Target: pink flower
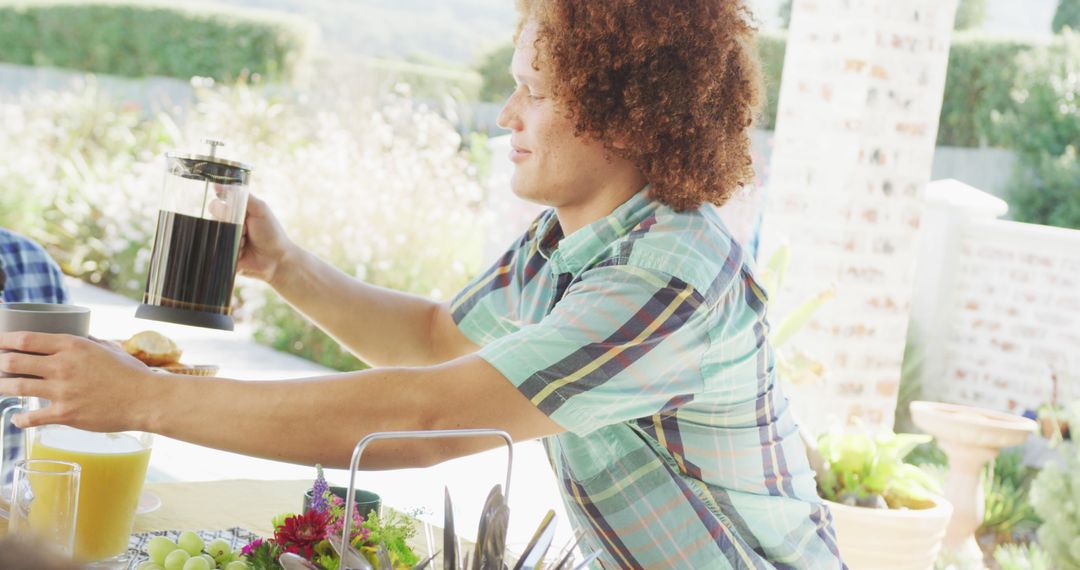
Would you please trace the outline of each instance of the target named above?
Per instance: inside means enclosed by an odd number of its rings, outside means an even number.
[[[247,556],[251,555],[258,549],[263,545],[264,539],[260,538],[250,543],[242,548],[241,553],[242,555]]]

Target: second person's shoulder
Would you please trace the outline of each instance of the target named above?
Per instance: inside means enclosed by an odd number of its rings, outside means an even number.
[[[706,297],[718,295],[727,290],[751,260],[710,206],[706,206],[681,213],[666,206],[661,206],[613,245],[621,263],[670,275],[688,283]]]

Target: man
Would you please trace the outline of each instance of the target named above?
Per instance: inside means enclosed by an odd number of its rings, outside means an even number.
[[[25,237],[0,227],[0,302],[67,303],[68,293],[63,282],[63,273],[42,247]],[[0,488],[11,483],[13,469],[12,460],[21,456],[23,435],[21,430],[9,427],[5,433],[4,441],[0,442],[3,464],[0,468]],[[6,399],[0,389],[0,403]]]
[[[764,299],[747,258],[704,202],[721,203],[750,177],[748,132],[759,94],[749,15],[738,1],[707,0],[667,2],[554,0],[519,2],[521,20],[512,69],[518,85],[498,119],[512,133],[513,191],[521,197],[550,207],[496,263],[445,305],[356,282],[292,243],[261,200],[250,201],[239,268],[260,279],[375,368],[321,378],[271,383],[153,375],[138,363],[83,338],[25,333],[0,335],[0,348],[34,353],[0,355],[0,370],[40,376],[42,380],[0,379],[0,389],[50,398],[52,407],[18,417],[21,426],[61,423],[98,431],[140,429],[236,452],[301,463],[347,464],[355,441],[374,431],[498,427],[519,441],[543,437],[574,524],[585,532],[585,549],[601,549],[604,568],[823,568],[840,566],[829,514],[816,495],[813,474],[773,368]],[[371,469],[425,466],[496,446],[495,439],[381,442],[371,446],[362,466]]]
[[[52,260],[42,247],[28,238],[0,227],[0,302],[67,303],[68,293],[63,282],[63,275],[56,263]]]

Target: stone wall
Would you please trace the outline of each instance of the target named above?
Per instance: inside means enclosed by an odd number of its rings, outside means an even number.
[[[910,305],[917,239],[922,217],[924,187],[929,180],[956,1],[952,0],[795,0],[780,96],[776,140],[767,195],[762,250],[764,260],[783,243],[790,243],[791,261],[783,287],[771,293],[773,327],[805,299],[835,285],[836,295],[792,341],[825,364],[825,379],[815,382],[785,382],[798,418],[814,431],[858,417],[871,426],[892,426]]]

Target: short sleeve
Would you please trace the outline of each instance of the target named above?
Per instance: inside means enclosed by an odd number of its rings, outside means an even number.
[[[478,355],[496,368],[542,411],[571,433],[583,436],[601,427],[651,415],[689,401],[702,391],[701,359],[709,341],[704,297],[686,282],[664,273],[631,266],[610,266],[588,270],[569,286],[564,296],[544,319],[484,345]]]

